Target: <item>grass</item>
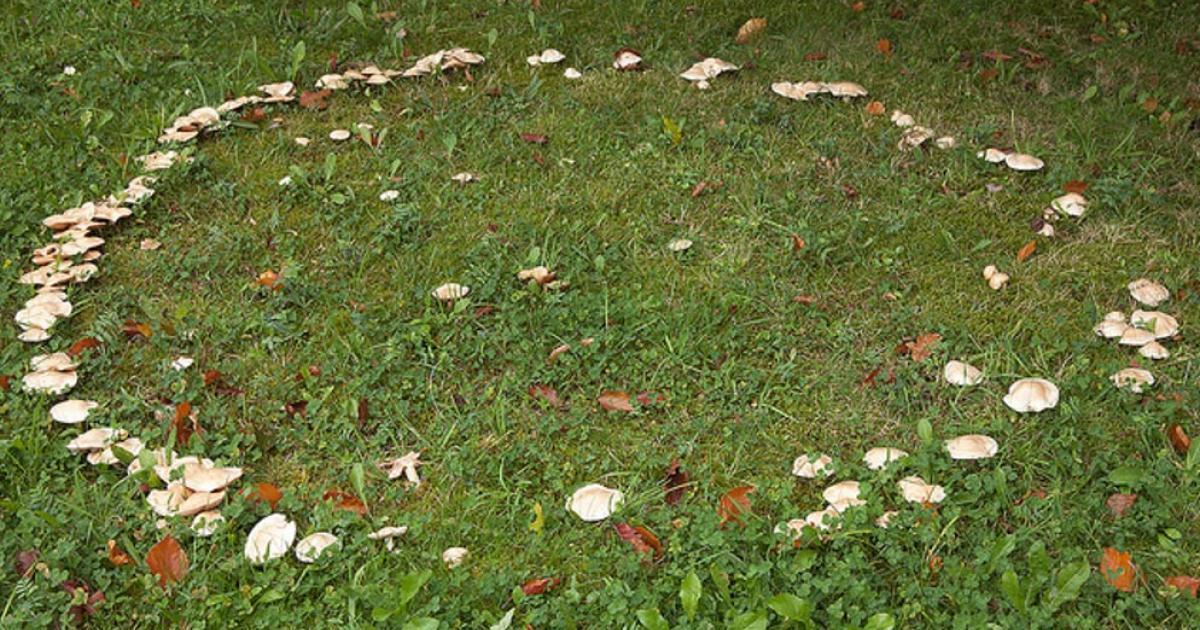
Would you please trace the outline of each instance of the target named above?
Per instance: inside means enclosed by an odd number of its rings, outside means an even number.
[[[61,446],[75,433],[47,420],[48,399],[0,391],[0,552],[37,549],[49,576],[1,576],[2,624],[18,627],[70,620],[63,579],[84,580],[108,598],[87,621],[96,627],[326,625],[491,626],[514,608],[513,624],[537,627],[655,627],[651,608],[678,627],[753,627],[782,622],[781,592],[808,600],[816,627],[1187,627],[1197,600],[1163,593],[1162,576],[1198,573],[1197,458],[1174,455],[1162,432],[1173,422],[1200,433],[1191,324],[1200,317],[1198,258],[1197,16],[1173,3],[978,3],[776,7],[706,2],[687,10],[666,3],[389,3],[367,8],[361,25],[338,2],[205,3],[147,0],[139,7],[68,1],[48,5],[19,1],[3,9],[0,206],[3,313],[14,312],[30,291],[15,283],[32,249],[46,240],[40,217],[120,188],[136,172],[118,157],[142,154],[173,115],[287,76],[296,42],[306,43],[297,81],[309,86],[333,57],[406,68],[400,56],[465,45],[489,57],[470,82],[457,75],[334,97],[328,111],[270,110],[282,123],[234,129],[201,144],[192,164],[166,176],[132,221],[108,233],[100,277],[70,295],[78,311],[47,346],[58,350],[87,335],[105,342],[87,357],[75,396],[103,402],[101,419],[161,446],[164,403],[192,402],[205,432],[184,450],[247,468],[241,487],[273,482],[301,533],[334,531],[344,548],[309,567],[290,558],[254,569],[240,556],[247,531],[269,508],[238,499],[227,500],[228,528],[204,540],[169,522],[192,561],[187,579],[163,593],[143,564],[115,567],[106,558],[109,538],[140,560],[161,535],[136,483],[117,469],[91,468]],[[1184,331],[1147,396],[1115,391],[1106,379],[1133,355],[1090,333],[1103,312],[1134,308],[1123,286],[1141,275],[1166,282]],[[870,506],[849,512],[841,532],[793,548],[773,527],[821,507],[821,485],[789,476],[790,461],[803,452],[826,452],[873,493]],[[898,130],[856,102],[791,102],[768,93],[772,80],[858,80],[879,100],[960,141],[956,151],[897,152]],[[651,528],[667,546],[662,562],[646,563],[607,524],[585,525],[561,508],[574,488],[593,481],[622,489],[628,500],[616,519]],[[1062,221],[1026,263],[1013,260],[1044,205],[1072,179],[1087,180],[1092,208],[1082,221]],[[1062,405],[1038,416],[1016,416],[999,399],[1020,376],[1046,376],[1063,389]],[[700,93],[674,76],[701,53],[752,66]],[[1000,457],[966,466],[939,453],[941,438],[982,431],[1000,441]],[[1143,580],[1135,593],[1116,593],[1096,568],[1106,546],[1132,552]],[[900,505],[893,482],[910,473],[946,485],[949,499],[935,512]],[[1043,156],[1046,171],[1021,175],[976,160],[974,150],[994,143]],[[384,479],[373,462],[421,449],[425,482],[418,489]],[[756,486],[746,527],[718,526],[720,495],[744,483]],[[628,415],[601,411],[595,397],[609,389],[660,393],[665,400]],[[986,384],[959,391],[937,380],[942,363],[961,357],[986,370]],[[362,519],[320,500],[331,487],[352,492],[354,464],[367,465]],[[328,130],[362,121],[389,131],[380,149],[325,140]],[[863,451],[882,444],[913,452],[903,467],[877,475],[858,463]],[[544,263],[572,285],[563,293],[521,287],[516,271]],[[663,504],[663,469],[677,458],[693,482],[680,506]],[[918,363],[894,354],[897,344],[924,331],[943,335],[931,359]],[[18,378],[32,352],[5,327],[0,372]],[[450,279],[472,286],[471,297],[451,310],[432,303],[427,292]],[[643,51],[648,72],[612,73],[609,53],[625,45]],[[384,523],[411,526],[395,555],[365,536]],[[770,23],[756,47],[733,45],[737,25],[758,14]],[[523,58],[550,45],[568,54],[562,67],[529,70]],[[1137,492],[1139,500],[1120,520],[1108,515],[1104,500],[1115,491]],[[702,591],[694,620],[679,597],[681,581],[695,572]],[[979,276],[987,263],[1013,274],[1009,288],[992,293]],[[533,383],[552,385],[567,404],[555,411],[526,393]],[[202,384],[203,370],[217,370],[244,395],[225,396]],[[564,580],[546,595],[522,596],[519,585],[542,576]],[[450,572],[440,565],[442,549],[468,546],[468,563]],[[125,319],[150,324],[152,338],[132,343],[120,333]],[[283,289],[272,292],[253,284],[263,269],[280,271]],[[902,511],[886,532],[870,524],[886,508]],[[1045,55],[1045,67],[1025,68],[1020,47]],[[676,236],[696,241],[682,256],[664,248]],[[467,169],[482,179],[463,188],[448,177]],[[190,371],[169,369],[181,353],[197,359]],[[721,186],[696,198],[688,193],[701,180]],[[980,57],[990,49],[1017,57],[997,64]],[[523,143],[520,132],[546,134],[547,145]],[[546,517],[540,534],[530,530],[536,504]],[[568,64],[586,73],[577,83],[560,77]],[[549,364],[549,351],[566,342],[573,350]],[[890,58],[875,51],[880,37],[896,46]],[[161,251],[138,250],[146,237],[162,240]],[[385,8],[401,16],[389,24],[371,17]],[[307,400],[305,417],[281,408]],[[674,144],[663,118],[682,129]]]

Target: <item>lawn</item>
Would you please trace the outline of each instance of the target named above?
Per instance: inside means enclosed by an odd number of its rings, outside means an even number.
[[[75,312],[39,344],[21,343],[15,322],[0,331],[0,626],[187,627],[703,628],[1190,627],[1200,613],[1191,576],[1200,576],[1200,447],[1181,447],[1179,433],[1200,435],[1200,390],[1189,326],[1200,318],[1200,19],[1187,2],[720,3],[213,1],[13,2],[1,7],[0,141],[0,307],[11,318],[35,292],[18,281],[50,234],[41,219],[121,190],[142,171],[134,156],[175,147],[191,160],[154,174],[156,194],[107,230],[96,277],[66,289]],[[461,45],[487,58],[466,69],[333,92],[322,109],[287,102],[228,114],[224,131],[169,148],[154,141],[176,116],[285,80],[308,92],[323,74],[369,65],[404,70],[423,56]],[[226,521],[209,537],[195,535],[190,517],[155,515],[146,495],[165,486],[146,463],[151,448],[173,449],[244,470],[219,508]],[[1157,308],[1181,322],[1161,361],[1092,332],[1107,312],[1139,309],[1126,285],[1142,277],[1164,284],[1172,295]],[[328,531],[340,540],[311,564],[288,553],[257,566],[243,555],[249,531],[271,512],[295,522],[297,538]],[[64,446],[87,429],[109,425],[144,441],[143,472],[90,463]],[[66,395],[22,391],[31,356],[77,349],[79,384]],[[1057,407],[1018,414],[1002,401],[1014,380],[1046,378],[1060,389]],[[564,507],[577,489],[593,482],[624,493],[612,516],[588,523]],[[856,81],[869,97],[790,100],[771,92],[772,82]],[[826,486],[857,479],[864,501],[818,528],[785,526],[825,507]],[[894,109],[957,143],[902,151]],[[1052,216],[1053,237],[1039,232],[1045,207],[1067,190],[1081,190],[1090,203],[1082,217]],[[700,90],[677,75],[708,55],[742,66]],[[995,438],[994,458],[953,460],[943,441],[972,433]],[[1042,158],[1042,170],[1021,173],[975,156],[991,146]],[[66,397],[99,402],[83,425],[55,423],[48,410]],[[896,483],[914,474],[945,489],[942,502],[905,502]],[[1109,375],[1134,365],[1151,370],[1156,382],[1139,393],[1113,386]],[[834,474],[810,480],[791,474],[797,456],[830,455]],[[981,383],[957,388],[942,376],[950,359],[980,367]],[[419,451],[418,485],[376,464]],[[863,452],[884,445],[910,454],[878,471],[864,465]],[[613,70],[614,52],[628,46],[642,55],[643,71]],[[536,265],[553,271],[563,286],[551,289],[516,277]],[[470,287],[467,297],[443,303],[430,293],[448,281]],[[734,42],[740,25],[756,16],[768,23],[747,45]],[[532,67],[525,58],[552,47],[566,54],[562,63]],[[179,543],[164,585],[158,560],[166,538]],[[328,135],[372,124],[378,144]],[[369,533],[405,525],[392,550]],[[982,276],[988,264],[1011,276],[997,291]],[[449,547],[469,550],[458,567],[442,562]]]

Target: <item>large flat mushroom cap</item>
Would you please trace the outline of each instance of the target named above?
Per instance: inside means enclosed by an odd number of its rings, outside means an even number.
[[[833,82],[824,84],[827,91],[833,96],[850,98],[868,96],[867,90],[858,83],[846,81],[840,82]]]
[[[70,441],[67,445],[68,450],[75,453],[102,450],[115,441],[122,439],[127,434],[122,430],[109,427],[98,427],[85,432]]]
[[[328,548],[338,543],[338,538],[334,535],[328,532],[316,532],[302,539],[296,544],[295,553],[297,560],[303,563],[311,563],[316,561],[323,553]]]
[[[1141,304],[1154,308],[1160,303],[1169,299],[1170,293],[1168,289],[1161,284],[1145,278],[1141,278],[1130,282],[1127,287],[1132,297]]]
[[[1054,199],[1051,203],[1051,207],[1055,210],[1063,214],[1074,217],[1080,217],[1084,215],[1087,209],[1088,201],[1081,195],[1077,193],[1068,193]]]
[[[64,393],[72,388],[77,384],[78,378],[77,373],[73,371],[46,370],[32,372],[25,375],[22,380],[25,391],[44,393],[55,395]]]
[[[215,533],[221,524],[225,522],[224,516],[218,511],[207,511],[196,515],[191,524],[190,527],[196,537],[208,537]]]
[[[958,386],[967,386],[979,384],[983,378],[982,372],[977,368],[967,363],[955,360],[952,360],[947,362],[943,370],[943,377],[948,383]]]
[[[242,476],[243,472],[241,468],[235,467],[209,467],[197,462],[184,464],[183,484],[190,490],[197,492],[215,492],[226,488]]]
[[[1134,393],[1143,393],[1143,388],[1155,384],[1155,379],[1150,371],[1139,368],[1125,368],[1111,375],[1110,379],[1118,389],[1127,389]]]
[[[905,500],[914,503],[941,503],[945,498],[946,494],[943,486],[930,484],[918,476],[911,476],[900,480],[897,484]]]
[[[1035,378],[1024,378],[1013,383],[1010,387],[1007,394],[1003,399],[1006,405],[1019,413],[1034,413],[1055,407],[1059,399],[1059,390],[1055,384],[1045,379]]]
[[[952,459],[959,460],[967,460],[986,459],[995,456],[998,451],[997,441],[987,435],[971,434],[950,439],[945,442],[945,446]]]
[[[576,490],[572,495],[566,507],[573,512],[582,520],[586,522],[596,522],[608,518],[620,505],[623,501],[623,493],[617,490],[611,489],[599,484],[588,484]]]
[[[1152,311],[1134,310],[1130,318],[1130,323],[1135,326],[1147,329],[1158,339],[1165,339],[1175,336],[1179,330],[1179,324],[1175,317],[1159,311]]]
[[[1040,170],[1045,166],[1042,160],[1031,155],[1019,153],[1007,154],[1004,159],[1005,163],[1010,169],[1018,171],[1035,171]]]
[[[180,484],[172,484],[165,489],[151,490],[147,495],[146,500],[155,514],[164,518],[178,514],[180,506],[184,503],[187,493],[186,489]]]
[[[1156,340],[1156,336],[1153,332],[1132,326],[1128,326],[1122,333],[1118,341],[1120,345],[1140,347]]]
[[[470,293],[470,287],[454,283],[446,283],[439,286],[431,292],[432,296],[439,301],[448,302],[464,298]]]
[[[860,485],[858,481],[850,480],[836,483],[824,489],[822,495],[825,501],[831,505],[841,504],[849,500],[858,500],[860,493]]]
[[[193,516],[200,513],[210,511],[214,509],[221,504],[225,496],[226,492],[193,492],[178,506],[177,513],[181,516]]]
[[[979,157],[990,163],[997,163],[1004,162],[1009,154],[1007,152],[994,148],[988,148],[985,150],[977,153],[977,157]]]
[[[907,457],[908,453],[900,449],[888,447],[875,447],[868,450],[864,455],[863,460],[869,469],[874,470],[882,470],[891,462]]]
[[[294,541],[296,533],[296,525],[283,514],[273,513],[259,521],[252,529],[247,538],[244,550],[244,556],[253,564],[257,565],[284,556],[291,547]]]
[[[1139,348],[1139,354],[1144,357],[1154,360],[1160,360],[1169,358],[1170,352],[1163,345],[1156,341],[1153,341]]]
[[[50,412],[51,418],[56,422],[63,424],[77,424],[85,422],[91,410],[98,407],[99,403],[88,400],[70,399],[56,404],[50,408]]]
[[[832,458],[825,454],[821,454],[814,458],[810,458],[808,454],[802,454],[793,461],[792,475],[803,478],[815,478],[820,475],[828,477],[833,474]]]

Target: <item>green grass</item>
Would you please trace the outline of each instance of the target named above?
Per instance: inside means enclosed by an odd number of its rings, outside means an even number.
[[[1183,627],[1200,612],[1195,599],[1162,594],[1162,576],[1200,573],[1197,457],[1175,456],[1162,434],[1171,423],[1200,434],[1192,323],[1199,320],[1200,172],[1196,74],[1200,20],[1186,3],[901,3],[854,12],[844,4],[698,3],[692,12],[670,3],[395,3],[365,8],[366,29],[337,2],[95,2],[11,3],[2,10],[0,106],[2,313],[13,313],[31,292],[15,282],[45,234],[40,217],[117,190],[137,172],[118,158],[152,151],[152,137],[177,114],[286,77],[296,42],[307,44],[297,82],[306,87],[336,58],[398,68],[435,49],[465,45],[489,57],[469,82],[459,74],[334,96],[327,111],[273,108],[279,127],[236,128],[199,144],[194,162],[161,178],[156,196],[107,238],[99,277],[70,295],[77,312],[45,347],[58,350],[87,335],[105,342],[86,357],[74,396],[103,402],[98,420],[163,445],[163,403],[192,402],[205,432],[184,450],[247,468],[241,487],[274,482],[301,534],[333,530],[344,548],[309,567],[289,558],[255,569],[241,557],[247,530],[270,510],[231,496],[223,510],[230,525],[209,540],[192,537],[182,519],[168,523],[192,560],[187,579],[163,593],[140,560],[161,535],[136,483],[117,469],[92,468],[62,446],[77,430],[50,425],[47,398],[0,391],[0,624],[17,628],[69,620],[63,579],[81,579],[107,596],[88,623],[97,626],[398,626],[408,619],[437,618],[444,627],[489,627],[514,608],[513,627],[637,627],[637,611],[655,608],[677,627],[750,627],[758,619],[784,623],[767,601],[784,592],[808,600],[816,627],[923,627]],[[1103,312],[1133,309],[1124,284],[1144,275],[1167,283],[1184,336],[1152,370],[1159,382],[1146,396],[1116,391],[1106,378],[1137,355],[1091,334]],[[819,484],[790,476],[793,457],[827,451],[840,463],[838,477],[870,484],[871,505],[850,512],[840,532],[794,549],[773,527],[822,507]],[[768,92],[772,80],[857,80],[877,99],[960,141],[956,151],[897,152],[898,129],[853,101],[790,102]],[[628,500],[616,519],[651,528],[667,545],[662,562],[644,563],[607,523],[588,526],[561,508],[573,489],[591,481],[623,489]],[[1014,260],[1040,210],[1072,179],[1087,180],[1092,207],[1084,220],[1060,220],[1027,263]],[[1058,410],[1018,417],[999,401],[1008,384],[1018,376],[1046,376],[1063,389]],[[950,461],[939,451],[942,438],[983,431],[1000,441],[1000,457],[973,465]],[[1132,552],[1144,581],[1135,593],[1116,593],[1096,569],[1105,546]],[[911,473],[945,485],[949,497],[935,514],[901,504],[893,482]],[[675,76],[701,54],[753,66],[697,92]],[[1020,175],[975,159],[976,149],[1011,145],[1045,158],[1045,172]],[[421,449],[425,482],[416,489],[385,479],[373,462]],[[366,465],[366,518],[335,510],[320,499],[329,488],[351,491],[354,464]],[[602,412],[594,400],[608,389],[659,392],[666,402],[628,414]],[[720,528],[715,506],[727,489],[755,484],[747,526]],[[31,354],[9,324],[0,335],[0,371],[18,381]],[[329,130],[363,121],[389,132],[379,150],[325,139]],[[937,377],[951,357],[983,367],[985,385],[953,390]],[[904,448],[914,455],[883,475],[864,470],[860,455],[877,444]],[[517,270],[545,263],[572,286],[559,294],[520,286]],[[663,504],[663,470],[677,457],[693,483],[679,506]],[[944,336],[932,359],[917,363],[894,353],[905,338],[932,331]],[[22,581],[7,566],[21,549],[37,549],[51,576]],[[429,290],[448,280],[471,285],[471,297],[450,310],[430,301]],[[641,50],[646,73],[613,73],[610,53],[625,45]],[[385,523],[411,526],[395,555],[365,536]],[[734,46],[736,27],[759,14],[770,23],[757,47]],[[386,621],[375,620],[422,571],[433,572],[405,608]],[[693,571],[703,585],[696,619],[689,621],[678,592]],[[530,70],[524,57],[552,45],[568,54],[563,66]],[[1112,519],[1103,504],[1117,490],[1140,494],[1125,517]],[[526,393],[532,383],[554,386],[567,405],[554,411]],[[1014,276],[1006,290],[990,292],[979,273],[989,263]],[[513,589],[537,577],[563,578],[551,592],[525,598]],[[468,546],[469,561],[449,572],[439,558],[446,546]],[[153,337],[132,343],[120,332],[125,319],[149,323]],[[212,369],[245,395],[223,397],[200,378]],[[115,568],[106,557],[110,537],[140,562]],[[1076,598],[1053,585],[1090,563]],[[280,292],[253,285],[265,268],[282,272]],[[1021,608],[1002,584],[1009,571],[1029,597]],[[1024,68],[1019,47],[1045,55],[1047,67]],[[888,531],[870,525],[885,508],[902,510]],[[676,236],[696,241],[682,256],[665,250]],[[482,179],[462,188],[448,178],[467,169]],[[997,65],[979,56],[995,48],[1017,57]],[[702,179],[722,186],[694,199],[688,192]],[[1109,477],[1123,465],[1142,473],[1136,482]],[[190,371],[169,368],[180,353],[197,359]],[[537,503],[546,515],[541,534],[529,530]],[[523,143],[520,132],[545,133],[547,145]],[[664,129],[664,116],[683,129],[678,145]],[[896,45],[890,59],[875,51],[879,37]],[[562,342],[573,348],[551,364],[546,356]],[[139,251],[145,237],[162,240],[161,251]],[[387,8],[401,17],[391,24],[370,17]],[[567,65],[586,73],[580,82],[560,77]],[[307,418],[281,410],[307,400]],[[882,365],[874,388],[860,382]]]

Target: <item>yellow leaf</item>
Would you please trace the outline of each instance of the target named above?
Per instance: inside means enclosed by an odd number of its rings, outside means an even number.
[[[534,510],[535,517],[528,528],[536,534],[540,535],[544,525],[544,515],[540,503],[535,503]]]

